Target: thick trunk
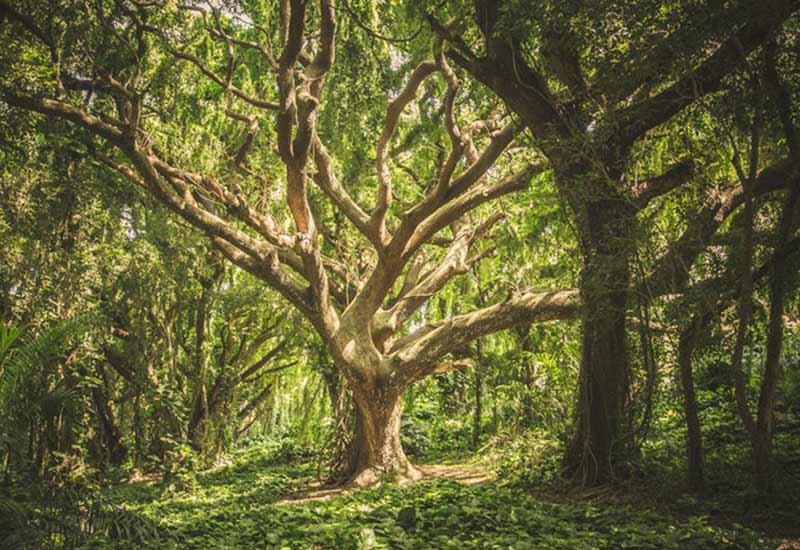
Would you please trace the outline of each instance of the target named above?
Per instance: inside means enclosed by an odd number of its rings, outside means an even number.
[[[694,385],[692,365],[692,356],[700,338],[708,322],[708,318],[694,317],[690,325],[681,334],[679,343],[678,360],[683,396],[685,418],[687,426],[687,464],[688,484],[691,490],[698,493],[704,490],[704,457],[702,436]]]
[[[353,482],[357,485],[370,485],[379,481],[384,476],[395,476],[401,480],[411,480],[420,478],[419,472],[411,465],[404,452],[400,439],[402,400],[403,389],[386,381],[371,381],[351,384],[356,407],[356,421],[349,456]]]
[[[566,467],[581,483],[590,485],[606,483],[626,474],[629,468],[632,439],[624,431],[626,406],[628,394],[630,367],[627,348],[625,319],[630,272],[629,264],[634,243],[633,220],[624,206],[615,201],[607,200],[592,205],[585,211],[582,226],[581,246],[584,257],[584,266],[581,278],[581,295],[583,302],[583,336],[575,435],[567,451]]]

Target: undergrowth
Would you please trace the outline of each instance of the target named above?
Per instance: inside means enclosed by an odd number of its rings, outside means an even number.
[[[699,549],[703,548],[774,549],[778,542],[738,524],[717,525],[705,515],[688,516],[664,514],[663,510],[607,501],[549,500],[533,494],[524,486],[493,482],[469,486],[446,480],[423,481],[406,487],[392,484],[342,493],[327,501],[294,502],[285,499],[316,478],[314,463],[300,461],[278,465],[270,452],[256,446],[231,457],[228,463],[197,475],[195,484],[186,490],[167,484],[128,483],[107,490],[104,495],[123,509],[159,526],[160,539],[138,542],[137,548],[190,548],[341,549],[427,548],[458,549],[615,549],[619,548],[660,549]],[[130,540],[105,534],[89,538],[80,548],[130,548]]]

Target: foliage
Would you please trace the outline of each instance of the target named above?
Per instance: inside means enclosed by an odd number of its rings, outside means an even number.
[[[795,534],[800,506],[800,190],[798,186],[800,84],[798,1],[729,2],[522,0],[401,0],[148,2],[136,0],[0,0],[0,368],[0,547],[287,548],[774,548],[767,534]],[[468,461],[490,466],[499,478],[474,487],[441,480],[351,492],[322,502],[284,502],[286,496],[386,455],[395,463],[375,466],[375,479],[394,480],[402,452],[360,454],[381,427],[391,426],[412,463]],[[292,21],[306,25],[298,34],[281,27]],[[572,482],[602,485],[588,494]],[[384,126],[399,104],[395,129]]]
[[[309,465],[276,466],[269,447],[258,446],[237,454],[229,465],[201,474],[196,492],[186,496],[164,492],[163,486],[131,485],[115,489],[108,495],[132,513],[155,521],[175,537],[174,543],[143,543],[145,548],[195,547],[210,548],[256,547],[275,548],[566,548],[654,548],[739,548],[744,549],[775,548],[775,542],[743,527],[722,528],[714,525],[706,516],[676,517],[659,510],[597,501],[549,502],[533,497],[524,490],[500,486],[492,483],[469,486],[446,480],[420,482],[406,488],[387,483],[378,488],[348,492],[328,500],[304,502],[282,501],[314,477]],[[99,538],[81,548],[125,547],[126,542]]]

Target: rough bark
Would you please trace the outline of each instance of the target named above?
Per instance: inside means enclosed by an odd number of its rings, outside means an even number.
[[[612,200],[606,200],[592,205],[585,211],[581,242],[584,264],[580,285],[583,307],[582,352],[579,377],[579,389],[575,433],[566,456],[566,468],[585,485],[605,483],[624,475],[627,469],[631,439],[624,431],[626,404],[628,395],[630,371],[625,325],[631,258],[633,246],[633,221],[623,205]]]
[[[353,483],[360,486],[371,485],[378,482],[385,476],[393,476],[402,481],[419,479],[420,475],[407,458],[401,444],[400,437],[403,387],[390,380],[375,380],[371,381],[351,382],[357,413],[350,453]]]
[[[341,370],[328,362],[323,351],[318,362],[321,366],[321,372],[331,404],[331,409],[334,426],[332,437],[331,454],[328,464],[331,479],[336,480],[349,477],[354,473],[357,466],[357,462],[355,450],[351,445],[357,413],[355,409],[351,394]]]

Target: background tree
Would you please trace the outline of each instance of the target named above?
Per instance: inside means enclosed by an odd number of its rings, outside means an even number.
[[[700,4],[673,6],[644,2],[625,6],[579,2],[538,3],[534,10],[525,2],[487,0],[465,9],[460,3],[447,4],[446,10],[426,14],[434,31],[448,43],[448,55],[503,100],[533,135],[535,149],[549,161],[562,199],[569,207],[583,258],[580,286],[583,326],[582,362],[575,435],[565,461],[581,480],[603,483],[625,472],[636,453],[633,434],[627,428],[632,367],[626,320],[632,288],[650,298],[680,289],[698,255],[729,212],[713,207],[712,220],[701,217],[690,220],[685,232],[636,284],[632,271],[637,259],[637,242],[646,224],[651,222],[651,202],[695,179],[698,169],[692,152],[658,137],[665,126],[708,97],[725,89],[730,76],[777,34],[798,6],[793,1],[739,2],[723,6]],[[779,186],[793,186],[797,176],[795,165],[779,157],[770,168],[781,172]],[[773,173],[756,168],[755,162],[752,175],[754,194],[764,190]],[[649,171],[642,173],[642,160],[650,156]]]

